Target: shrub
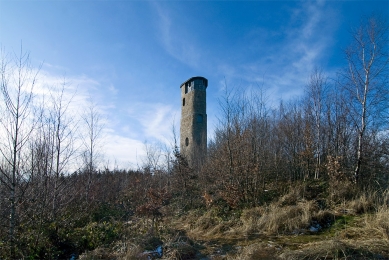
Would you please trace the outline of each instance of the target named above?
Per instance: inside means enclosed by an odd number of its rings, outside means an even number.
[[[62,230],[59,234],[60,239],[65,242],[69,244],[73,247],[79,252],[83,252],[85,250],[92,250],[100,246],[109,245],[119,237],[119,231],[121,227],[119,223],[113,222],[102,222],[100,223],[92,222],[81,228],[76,228],[72,230]]]

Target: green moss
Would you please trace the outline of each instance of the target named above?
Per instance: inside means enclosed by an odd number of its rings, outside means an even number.
[[[299,245],[308,243],[324,241],[336,237],[340,232],[348,227],[355,226],[357,221],[361,217],[349,215],[340,215],[342,216],[337,216],[331,226],[322,230],[323,231],[313,234],[306,234],[291,236],[281,236],[277,238],[278,242],[283,244],[289,248],[293,250],[299,248]]]
[[[343,215],[336,217],[334,222],[330,227],[323,231],[323,234],[333,237],[334,236],[339,232],[355,224],[355,223],[358,218],[357,216],[347,215]]]

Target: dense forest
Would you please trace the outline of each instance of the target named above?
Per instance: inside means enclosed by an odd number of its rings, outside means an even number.
[[[169,152],[152,145],[146,145],[146,158],[138,169],[128,170],[103,168],[100,157],[104,150],[100,145],[103,127],[97,105],[93,103],[77,119],[69,110],[72,99],[65,98],[66,81],[38,100],[35,95],[39,69],[31,67],[28,53],[21,51],[18,55],[1,53],[0,159],[0,259],[74,259],[89,251],[106,248],[106,259],[137,259],[144,250],[151,250],[160,244],[176,245],[165,249],[168,259],[197,259],[200,250],[192,238],[209,236],[240,237],[261,234],[269,235],[308,234],[304,230],[315,228],[329,237],[332,229],[340,227],[339,220],[352,226],[355,230],[330,241],[339,241],[323,253],[300,249],[306,255],[292,255],[293,248],[279,251],[263,246],[248,252],[249,243],[239,251],[218,259],[261,259],[261,254],[267,250],[271,256],[287,259],[352,259],[355,254],[364,259],[389,259],[389,202],[389,58],[388,23],[373,16],[352,32],[349,45],[345,50],[346,67],[340,70],[331,78],[319,67],[313,70],[301,97],[271,107],[267,102],[267,93],[262,89],[246,91],[226,85],[224,94],[220,99],[219,124],[208,146],[207,160],[201,167],[191,168],[175,144]],[[83,259],[103,259],[102,253],[97,256]],[[192,232],[192,237],[183,235],[183,231]],[[357,234],[364,239],[359,246]],[[356,239],[349,243],[341,239]]]

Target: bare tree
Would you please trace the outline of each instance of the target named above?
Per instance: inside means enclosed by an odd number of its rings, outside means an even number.
[[[85,197],[87,202],[89,201],[90,190],[92,182],[92,178],[97,169],[99,161],[102,155],[100,150],[102,143],[101,144],[102,138],[103,124],[100,112],[99,113],[97,105],[90,97],[88,106],[86,110],[82,115],[82,120],[85,127],[86,133],[83,137],[83,143],[84,149],[82,155],[84,166],[85,173],[87,178],[86,183]]]
[[[357,135],[356,156],[356,160],[354,172],[354,181],[357,182],[360,176],[361,166],[363,162],[364,140],[367,131],[378,124],[383,112],[388,110],[388,75],[389,69],[388,65],[389,61],[388,48],[388,23],[379,17],[370,17],[357,29],[352,32],[353,43],[346,51],[346,57],[348,64],[348,68],[345,74],[347,81],[345,86],[349,94],[351,100],[352,116],[353,123],[356,128]]]
[[[324,100],[325,91],[326,83],[326,78],[322,71],[316,68],[310,77],[309,82],[306,88],[306,91],[308,99],[308,116],[313,118],[313,136],[315,164],[315,171],[314,178],[318,180],[321,166],[322,148],[323,141],[322,140],[322,128]]]
[[[59,221],[66,221],[66,218],[59,217],[76,195],[74,191],[69,187],[72,179],[67,177],[70,170],[69,165],[75,154],[74,143],[75,134],[73,117],[69,117],[68,107],[72,98],[66,98],[66,82],[64,81],[60,87],[51,87],[49,96],[42,96],[40,106],[36,110],[37,120],[35,129],[28,141],[28,166],[30,170],[29,177],[29,186],[25,193],[28,199],[19,215],[19,221],[25,228],[20,232],[25,233],[26,229],[31,231],[29,235],[22,235],[20,238],[23,243],[29,243],[31,247],[38,248],[42,246],[42,241],[45,239],[43,234],[48,225],[56,231],[60,225]]]
[[[31,67],[29,54],[25,52],[21,47],[19,55],[16,55],[9,61],[3,52],[0,63],[0,88],[2,101],[0,123],[1,131],[0,152],[1,156],[0,173],[0,181],[9,192],[7,199],[9,202],[7,212],[9,211],[9,234],[11,254],[12,259],[16,257],[15,246],[18,214],[17,207],[21,203],[25,189],[28,185],[29,179],[29,169],[27,169],[25,148],[35,126],[34,120],[34,116],[32,112],[33,106],[33,92],[39,70],[35,70]]]
[[[222,116],[219,120],[220,125],[220,129],[224,129],[219,132],[223,134],[223,138],[226,142],[226,147],[228,151],[228,157],[227,161],[229,176],[229,178],[232,178],[233,172],[233,161],[234,161],[232,148],[232,132],[234,112],[234,93],[229,88],[225,79],[225,92],[223,100],[219,100],[219,104],[222,112]]]
[[[145,142],[144,147],[146,154],[143,161],[143,167],[153,175],[157,174],[161,169],[162,167],[161,163],[162,151],[161,145],[155,144],[153,144]]]
[[[66,81],[64,80],[60,88],[53,91],[59,91],[56,93],[51,93],[51,102],[52,108],[48,120],[51,122],[53,131],[52,134],[52,148],[53,154],[52,158],[53,162],[53,167],[52,172],[54,185],[53,189],[51,211],[51,215],[52,219],[56,219],[56,215],[59,208],[59,199],[66,196],[60,196],[62,191],[66,188],[65,182],[61,181],[61,177],[65,174],[72,159],[76,152],[75,141],[75,133],[77,125],[73,117],[69,116],[69,104],[70,106],[73,96],[68,99],[64,96],[65,94]]]

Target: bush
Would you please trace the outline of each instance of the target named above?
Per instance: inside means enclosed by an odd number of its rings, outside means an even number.
[[[92,250],[100,246],[110,245],[113,242],[119,237],[119,231],[121,227],[120,223],[112,222],[103,222],[99,223],[95,222],[92,222],[81,228],[69,229],[63,229],[59,231],[58,238],[61,243],[73,248],[78,254],[86,250]]]

